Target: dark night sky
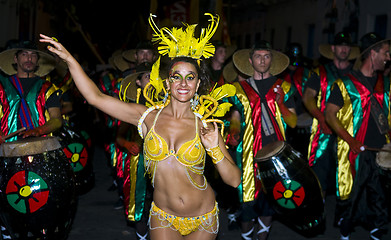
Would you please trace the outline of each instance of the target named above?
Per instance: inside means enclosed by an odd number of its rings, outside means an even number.
[[[150,12],[150,0],[112,0],[103,2],[95,0],[67,0],[63,1],[44,0],[47,12],[54,13],[53,25],[58,37],[61,41],[71,52],[78,53],[89,60],[93,65],[97,59],[92,53],[79,31],[76,30],[70,31],[70,27],[75,29],[75,26],[70,20],[68,24],[64,24],[68,18],[65,9],[74,13],[84,32],[90,36],[91,42],[95,44],[104,61],[108,59],[115,50],[134,48],[139,41],[147,38],[147,32],[150,27],[147,20]],[[169,5],[178,0],[158,0],[158,5]],[[205,6],[205,0],[200,0],[200,6]]]
[[[97,59],[92,53],[82,35],[77,29],[75,24],[69,19],[65,9],[71,12],[81,27],[83,31],[97,48],[104,61],[108,59],[115,50],[122,48],[133,48],[141,38],[145,38],[145,32],[149,26],[140,24],[140,19],[146,20],[149,15],[149,1],[145,0],[130,1],[116,0],[110,0],[110,4],[101,1],[87,0],[80,1],[76,0],[70,1],[56,2],[46,2],[46,11],[50,12],[53,17],[52,24],[53,30],[61,41],[71,52],[79,54],[93,64]]]

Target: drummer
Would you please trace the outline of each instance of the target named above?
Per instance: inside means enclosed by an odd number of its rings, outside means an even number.
[[[271,142],[285,140],[285,126],[295,127],[297,120],[293,98],[290,96],[294,92],[290,84],[282,79],[278,79],[276,76],[286,69],[289,63],[289,58],[283,53],[273,50],[269,42],[265,41],[260,41],[253,46],[252,49],[243,49],[236,52],[233,56],[233,61],[236,68],[245,75],[250,76],[248,79],[233,83],[237,89],[236,95],[231,99],[241,116],[241,142],[242,148],[238,148],[237,151],[244,151],[236,154],[242,157],[236,161],[241,161],[243,179],[240,188],[239,186],[242,204],[241,225],[241,237],[246,240],[250,240],[255,232],[257,239],[266,239],[270,229],[274,212],[268,203],[264,194],[260,189],[260,181],[255,179],[253,158],[262,147]],[[259,229],[254,231],[255,220],[259,223]]]
[[[60,94],[53,86],[50,82],[44,80],[45,76],[55,68],[55,59],[49,54],[37,50],[35,43],[28,41],[24,41],[9,46],[8,49],[0,53],[0,68],[3,72],[0,76],[0,88],[1,98],[0,103],[2,107],[0,115],[1,124],[0,139],[0,143],[13,141],[20,137],[39,136],[46,135],[53,132],[62,126],[60,107]],[[6,140],[6,136],[24,127],[27,129],[18,136],[11,137]],[[1,225],[1,233],[4,238],[10,236],[6,228]]]
[[[59,129],[62,125],[60,106],[60,94],[51,83],[45,80],[45,76],[55,68],[55,60],[53,56],[44,52],[38,50],[35,44],[30,41],[22,41],[17,44],[8,47],[8,49],[0,53],[0,69],[4,72],[6,76],[0,74],[0,91],[2,95],[1,102],[2,109],[1,116],[1,122],[0,143],[5,141],[5,136],[24,127],[28,129],[17,136],[7,139],[7,141],[11,141],[15,140],[19,137],[40,136],[49,134]]]
[[[337,143],[338,164],[337,169],[337,195],[345,207],[341,216],[341,223],[340,227],[341,239],[348,239],[356,224],[365,220],[364,224],[370,229],[370,239],[380,239],[387,232],[388,216],[385,195],[380,182],[380,171],[376,164],[376,152],[367,150],[367,148],[381,148],[385,145],[389,138],[390,100],[390,82],[383,79],[383,73],[386,63],[391,60],[390,55],[390,39],[384,39],[375,33],[366,33],[360,40],[361,55],[355,62],[352,73],[334,82],[326,108],[325,114],[327,122],[338,136]]]
[[[309,145],[308,160],[311,167],[317,175],[323,191],[324,199],[327,192],[333,193],[335,188],[336,154],[336,136],[332,131],[326,122],[324,116],[325,106],[330,94],[332,83],[337,79],[351,72],[353,67],[351,60],[357,58],[359,51],[358,47],[353,45],[351,38],[350,33],[346,32],[341,32],[336,34],[331,44],[320,44],[319,51],[322,56],[330,60],[329,63],[319,66],[313,70],[304,91],[303,97],[303,101],[310,114],[314,117]],[[338,206],[337,204],[335,225],[338,221]]]

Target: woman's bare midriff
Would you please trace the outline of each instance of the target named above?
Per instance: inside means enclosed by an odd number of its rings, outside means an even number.
[[[212,188],[208,185],[205,190],[200,190],[195,187],[188,178],[186,174],[186,167],[180,163],[173,157],[169,157],[163,161],[159,162],[157,168],[155,175],[154,188],[154,193],[153,198],[156,206],[168,213],[176,216],[187,217],[193,217],[202,215],[213,210],[215,203],[215,197]],[[199,185],[203,185],[204,183],[203,177],[195,174],[189,171],[194,181]]]

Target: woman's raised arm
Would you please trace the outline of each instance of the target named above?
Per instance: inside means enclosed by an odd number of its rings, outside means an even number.
[[[135,125],[137,125],[138,120],[146,109],[145,105],[130,103],[126,103],[106,94],[102,93],[93,81],[88,76],[77,61],[68,51],[64,46],[55,39],[42,34],[40,34],[40,42],[49,43],[48,50],[57,55],[67,64],[73,79],[78,89],[88,102],[88,103],[109,115],[115,118],[129,123]]]

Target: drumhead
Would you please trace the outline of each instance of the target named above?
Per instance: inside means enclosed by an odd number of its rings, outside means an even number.
[[[33,155],[55,150],[61,148],[60,144],[56,137],[33,137],[11,142],[6,142],[0,145],[0,157],[13,157]]]
[[[379,167],[385,170],[391,170],[391,153],[389,152],[383,151],[379,151],[376,156],[376,162]],[[391,143],[387,143],[389,144],[384,145],[382,149],[384,149],[391,150]]]
[[[274,156],[280,152],[285,146],[285,142],[283,141],[277,141],[268,144],[258,151],[254,159],[256,160],[254,161],[262,161]]]

